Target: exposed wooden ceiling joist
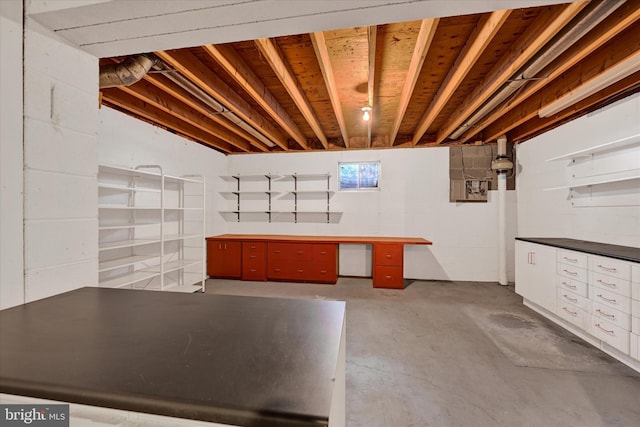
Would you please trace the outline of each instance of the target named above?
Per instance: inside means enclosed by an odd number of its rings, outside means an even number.
[[[475,31],[473,32],[444,81],[441,85],[430,105],[421,119],[413,135],[412,144],[416,145],[439,114],[468,73],[478,60],[485,49],[490,43],[498,32],[509,16],[511,12],[510,10],[504,10],[485,15],[479,21]]]
[[[244,120],[256,129],[260,131],[285,151],[289,149],[286,138],[243,99],[237,94],[218,77],[202,64],[193,53],[183,50],[178,51],[161,51],[156,53],[165,63],[177,70],[195,84]]]
[[[227,71],[226,72],[236,80],[243,88],[303,149],[309,149],[306,139],[298,127],[265,86],[239,55],[228,45],[207,45],[202,48]]]
[[[371,117],[367,123],[367,148],[370,148],[372,143],[372,135],[373,117],[375,113],[374,107],[374,99],[376,87],[375,88],[376,74],[376,55],[377,33],[377,26],[369,26],[367,30],[368,48],[368,71],[367,94],[367,106],[373,110],[370,112]]]
[[[296,78],[292,74],[273,41],[270,39],[259,39],[255,41],[257,47],[268,62],[297,106],[320,141],[325,149],[329,149],[327,140],[308,100],[298,85]]]
[[[405,81],[400,95],[399,104],[389,136],[389,144],[393,146],[412,94],[428,51],[430,47],[438,25],[439,19],[435,18],[433,19],[426,19],[421,21],[420,28],[415,45]]]
[[[318,62],[322,71],[323,77],[336,118],[346,148],[349,148],[349,135],[337,87],[335,81],[334,73],[327,47],[326,40],[322,32],[310,33],[311,39]]]

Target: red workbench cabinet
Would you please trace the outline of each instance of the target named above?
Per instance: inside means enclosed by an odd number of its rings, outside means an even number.
[[[242,249],[242,243],[238,241],[211,240],[207,242],[207,273],[210,277],[221,278],[228,278],[237,279],[241,278],[242,267],[242,261],[241,257]]]
[[[404,288],[403,267],[404,244],[400,243],[374,243],[373,248],[373,287],[378,288],[391,288],[400,289]]]

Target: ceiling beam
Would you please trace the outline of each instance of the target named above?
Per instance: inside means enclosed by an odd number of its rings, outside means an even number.
[[[371,116],[367,123],[367,148],[370,148],[372,144],[372,135],[373,117],[375,112],[374,107],[375,82],[376,66],[376,55],[377,33],[377,25],[367,27],[368,65],[367,101],[368,102],[368,106],[372,108],[371,113],[370,111]]]
[[[509,139],[515,141],[522,141],[533,137],[594,110],[598,109],[603,102],[609,102],[620,95],[630,95],[634,93],[640,92],[640,71],[639,71],[609,86],[601,91],[582,100],[570,107],[550,117],[542,118],[536,116],[508,134]]]
[[[589,3],[587,2],[574,2],[563,7],[556,13],[556,7],[546,7],[527,30],[493,68],[467,99],[460,105],[443,126],[438,133],[436,141],[439,145],[450,135],[525,64],[557,33]]]
[[[103,100],[108,104],[112,104],[137,116],[141,117],[168,129],[174,130],[204,144],[211,146],[223,152],[228,154],[236,151],[235,147],[228,143],[196,127],[181,120],[174,116],[156,108],[137,98],[117,88],[103,89]]]
[[[142,80],[133,85],[120,87],[123,92],[130,94],[152,106],[169,114],[222,140],[227,142],[245,152],[252,152],[250,143],[225,129],[212,127],[209,117],[205,116],[188,106],[184,105],[172,98],[166,96],[167,94],[161,91],[156,87],[147,81]],[[265,146],[261,151],[268,151]]]
[[[259,151],[270,151],[261,141],[256,138],[235,125],[220,114],[200,101],[185,89],[158,73],[149,73],[143,78],[171,97],[187,105],[202,114],[222,127],[233,133],[239,137],[249,142],[252,146],[256,147]]]
[[[565,71],[562,75],[536,94],[520,104],[517,109],[495,121],[485,129],[485,141],[490,141],[507,132],[535,118],[541,108],[580,86],[585,82],[593,78],[619,63],[637,54],[640,50],[640,39],[637,35],[640,30],[640,22],[613,39],[572,69]]]
[[[419,122],[414,132],[412,143],[415,146],[441,112],[477,61],[511,14],[512,10],[502,10],[482,15],[476,27],[457,57],[455,62],[442,83],[432,101]]]
[[[266,111],[302,148],[306,150],[311,149],[308,145],[305,137],[292,119],[258,77],[230,45],[207,45],[202,48],[211,57]]]
[[[324,35],[322,32],[309,33],[314,48],[315,54],[319,64],[334,112],[346,148],[349,148],[349,136],[345,119],[336,84],[332,65],[331,64],[329,53]]]
[[[295,77],[290,70],[274,41],[270,39],[259,39],[254,42],[283,85],[325,149],[328,149],[328,141],[322,130],[322,128],[315,115],[308,100],[299,86]]]
[[[465,133],[459,140],[466,142],[472,139],[482,131],[531,97],[536,93],[568,71],[578,63],[590,55],[606,43],[614,38],[640,19],[640,0],[633,0],[626,3],[602,23],[575,43],[553,62],[552,66],[544,72],[544,78],[530,82],[518,92],[516,96],[495,110],[480,123],[471,130]],[[490,141],[494,140],[501,134],[485,133],[484,141]]]
[[[238,94],[209,69],[192,53],[185,50],[172,50],[155,52],[164,62],[175,69],[234,113],[254,128],[259,131],[285,151],[289,150],[287,139],[270,123],[266,120]]]
[[[416,42],[399,101],[398,109],[395,116],[390,134],[389,143],[393,146],[403,119],[426,57],[434,37],[439,22],[439,18],[422,20]]]

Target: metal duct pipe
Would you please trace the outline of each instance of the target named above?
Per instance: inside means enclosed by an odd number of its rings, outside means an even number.
[[[455,140],[525,84],[527,80],[534,77],[543,69],[559,56],[570,46],[601,22],[623,4],[627,1],[610,1],[602,0],[587,7],[577,23],[554,39],[552,45],[526,65],[514,78],[479,109],[464,123],[448,137]]]
[[[505,135],[503,135],[497,139],[498,147],[497,159],[492,162],[492,169],[497,172],[498,178],[498,186],[497,199],[498,203],[497,212],[497,241],[498,263],[498,281],[500,285],[508,285],[506,261],[507,261],[507,243],[506,220],[506,208],[507,172],[513,168],[513,164],[508,158],[506,149],[507,139]]]
[[[274,147],[276,144],[248,123],[246,122],[199,87],[183,76],[176,71],[170,68],[159,59],[157,64],[161,64],[160,71],[169,79],[187,91],[206,105],[213,109],[216,114],[220,114],[239,127],[262,142],[269,147]]]
[[[101,67],[99,74],[99,89],[123,86],[129,86],[137,82],[145,76],[155,63],[155,59],[145,55],[140,55],[132,57],[127,57],[123,62],[116,64],[109,64]]]

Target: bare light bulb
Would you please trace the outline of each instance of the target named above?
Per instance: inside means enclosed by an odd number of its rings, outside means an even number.
[[[363,113],[363,117],[362,117],[364,121],[369,121],[370,119],[370,115],[371,107],[363,107],[362,109]]]

